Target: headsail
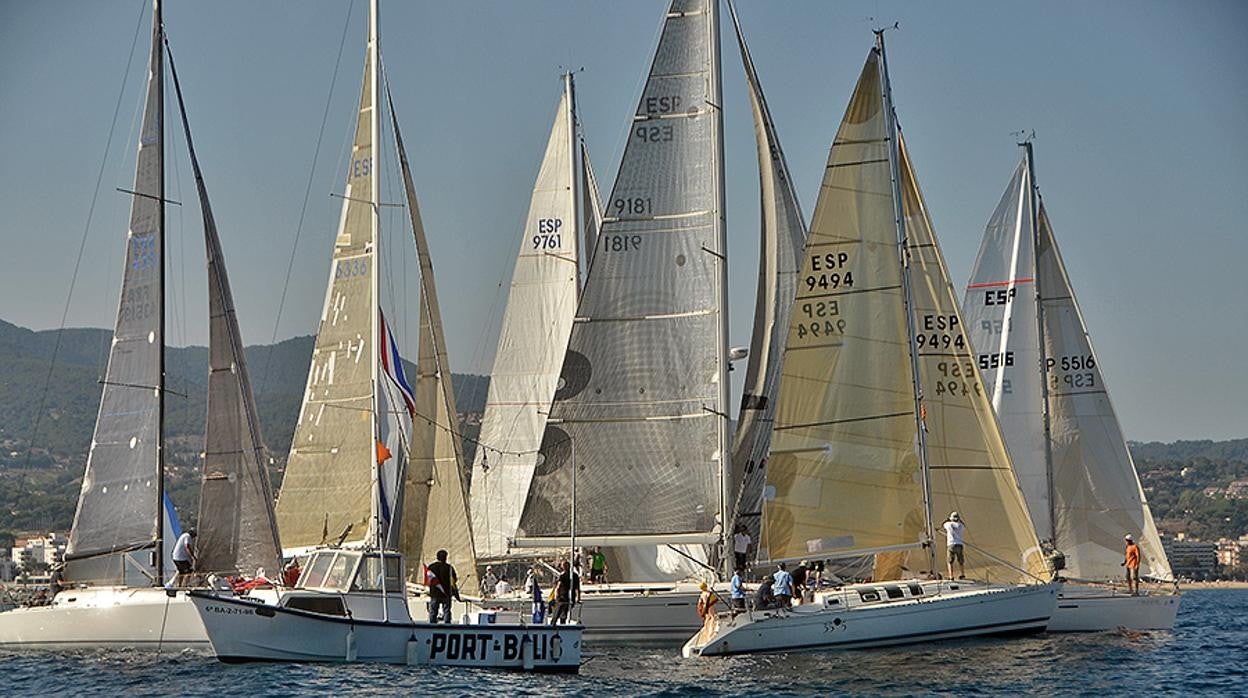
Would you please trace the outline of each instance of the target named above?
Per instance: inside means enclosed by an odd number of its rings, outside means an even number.
[[[784,346],[788,333],[807,230],[779,140],[733,4],[728,2],[746,74],[754,120],[759,163],[761,199],[761,239],[759,273],[753,331],[743,393],[732,451],[732,478],[729,490],[736,498],[737,509],[734,513],[738,523],[745,525],[754,539],[758,540],[766,459],[770,446]]]
[[[572,530],[588,544],[711,542],[717,540],[723,500],[723,459],[727,457],[726,316],[723,311],[725,250],[722,197],[722,144],[718,65],[718,21],[716,0],[674,0],[667,14],[646,85],[641,96],[589,270],[521,524],[523,535],[547,541],[566,540]],[[576,487],[575,526],[569,526]]]
[[[321,544],[327,536],[332,542],[350,526],[346,541],[362,541],[369,537],[373,514],[373,462],[376,456],[374,390],[377,301],[375,293],[373,254],[377,224],[374,203],[374,52],[369,48],[340,221],[330,271],[330,279],[312,356],[309,376],[276,509],[282,544],[292,550]]]
[[[1066,559],[1066,574],[1076,579],[1111,580],[1121,576],[1122,535],[1132,532],[1140,544],[1146,576],[1166,580],[1173,577],[1112,404],[1070,281],[1025,157],[997,209],[1015,206],[1021,213],[1004,225],[997,224],[998,214],[990,220],[966,296],[967,313],[977,318],[972,335],[989,385],[1017,468],[1027,474],[1024,488],[1033,518]],[[1050,438],[1045,435],[1043,420],[1047,394]]]
[[[158,572],[164,561],[159,553],[163,504],[162,420],[164,381],[164,277],[163,42],[160,5],[155,2],[146,100],[139,144],[120,301],[97,418],[73,526],[68,541],[64,579],[83,582],[122,583],[127,579],[127,562],[112,555],[155,547]]]
[[[490,559],[508,553],[508,540],[515,536],[536,463],[547,416],[555,392],[577,303],[581,243],[577,222],[578,204],[574,176],[586,176],[576,166],[576,140],[569,92],[563,93],[534,187],[492,369],[479,441],[489,448],[477,448],[473,468],[472,509],[473,527],[478,553]]]
[[[208,274],[209,322],[209,373],[203,470],[198,521],[198,572],[226,574],[253,573],[260,567],[276,572],[282,564],[273,507],[273,499],[255,404],[245,360],[242,341],[220,241],[194,146],[178,77],[170,53],[170,66],[203,218]]]
[[[417,561],[430,562],[435,551],[444,547],[458,572],[461,589],[477,589],[476,562],[464,475],[462,446],[458,431],[451,371],[437,297],[432,261],[397,117],[387,90],[391,119],[420,270],[421,295],[419,305],[420,321],[413,434],[403,498],[403,531],[400,547],[409,558],[409,576],[420,573]]]

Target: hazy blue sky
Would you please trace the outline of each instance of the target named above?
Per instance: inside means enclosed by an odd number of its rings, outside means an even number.
[[[1248,244],[1248,2],[766,2],[742,0],[739,10],[807,215],[812,209],[827,151],[879,22],[902,24],[889,38],[890,65],[899,115],[956,286],[964,285],[988,217],[1020,156],[1012,131],[1035,129],[1038,179],[1128,438],[1145,439],[1248,437],[1248,285],[1243,270]],[[488,372],[524,213],[560,90],[560,66],[585,67],[577,79],[581,115],[604,196],[609,190],[666,2],[585,0],[451,3],[382,1],[382,45],[431,241],[455,371]],[[350,13],[343,58],[278,338],[313,332],[322,301],[339,202],[327,195],[342,188],[342,159],[362,70],[367,2],[167,1],[165,12],[248,343],[269,342],[344,25]],[[0,284],[0,318],[37,329],[57,327],[136,26],[142,24],[69,318],[69,325],[112,326],[129,200],[113,189],[131,186],[134,136],[149,25],[147,0],[56,2],[0,1],[0,234],[6,246]],[[752,129],[739,59],[725,16],[724,71],[732,345],[748,345],[757,259],[757,173]],[[170,208],[171,268],[179,277],[170,342],[203,343],[206,337],[202,242],[195,207]],[[182,151],[167,194],[188,202],[195,197]]]

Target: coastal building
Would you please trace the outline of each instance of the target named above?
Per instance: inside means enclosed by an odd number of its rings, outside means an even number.
[[[35,534],[26,534],[17,538],[11,552],[11,560],[17,567],[29,571],[33,571],[37,568],[41,569],[48,568],[62,561],[67,543],[66,535],[56,532],[50,532],[45,535]]]
[[[1206,579],[1214,574],[1218,565],[1218,543],[1193,540],[1180,534],[1176,538],[1162,537],[1162,543],[1173,572],[1176,576],[1194,579]]]
[[[1248,536],[1242,536],[1237,540],[1222,538],[1217,543],[1217,557],[1219,566],[1226,568],[1238,567],[1242,564],[1248,563]]]

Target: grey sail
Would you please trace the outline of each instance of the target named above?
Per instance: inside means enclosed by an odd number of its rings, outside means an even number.
[[[209,314],[209,370],[203,470],[198,519],[198,572],[224,574],[253,573],[260,567],[275,573],[281,566],[280,546],[273,509],[273,498],[255,404],[244,355],[242,341],[218,232],[194,146],[178,77],[170,55],[170,66],[203,218],[207,263]]]
[[[732,480],[730,489],[737,497],[735,516],[738,524],[744,525],[755,540],[759,537],[766,459],[770,446],[784,349],[806,241],[807,229],[772,119],[733,4],[729,5],[746,74],[754,121],[760,171],[761,247],[754,323],[744,387],[732,452]]]
[[[277,521],[284,547],[296,550],[318,545],[327,537],[334,541],[347,530],[346,542],[366,541],[374,521],[375,398],[377,302],[374,294],[376,219],[373,205],[376,180],[374,164],[374,52],[369,48],[339,227],[334,248],[327,291],[312,356],[308,380],[276,509]]]
[[[125,583],[128,565],[120,554],[160,546],[163,493],[161,444],[162,438],[164,320],[163,283],[164,195],[163,142],[163,72],[161,12],[157,4],[154,13],[147,93],[137,158],[120,301],[98,413],[74,521],[67,546],[64,579],[105,583]]]
[[[649,74],[632,122],[624,154],[590,264],[521,523],[521,538],[551,542],[574,533],[587,544],[714,542],[723,505],[723,460],[726,456],[726,316],[722,313],[726,251],[723,234],[721,121],[718,67],[718,18],[715,0],[674,0],[666,17]]]
[[[401,550],[409,557],[409,575],[420,572],[418,561],[431,561],[437,549],[447,549],[449,560],[459,573],[460,589],[477,589],[476,560],[469,511],[462,446],[458,431],[451,371],[438,302],[432,260],[409,165],[393,103],[389,99],[392,126],[403,178],[404,190],[420,266],[419,341],[412,440],[403,497]]]

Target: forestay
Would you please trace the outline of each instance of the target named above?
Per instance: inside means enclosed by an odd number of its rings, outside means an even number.
[[[154,547],[159,539],[162,516],[162,480],[164,308],[163,245],[164,238],[163,95],[163,34],[159,4],[155,5],[146,98],[138,151],[120,299],[99,409],[66,556],[65,580],[124,584],[127,564],[119,559],[87,561],[92,558]]]
[[[224,574],[254,573],[262,567],[274,573],[281,568],[281,555],[273,509],[273,499],[255,404],[245,360],[242,341],[218,232],[193,143],[178,77],[170,55],[170,65],[200,203],[206,246],[209,310],[209,371],[203,471],[198,516],[197,563],[198,572]]]
[[[585,175],[576,169],[574,128],[569,102],[570,94],[563,93],[532,194],[493,365],[480,435],[481,447],[477,449],[473,467],[472,520],[478,554],[491,559],[508,553],[508,540],[515,535],[534,470],[551,401],[555,393],[577,303],[580,241],[578,233],[576,191],[571,177]]]
[[[307,384],[276,509],[283,546],[293,550],[321,544],[327,536],[333,541],[350,526],[346,541],[363,541],[368,536],[373,509],[374,410],[375,316],[377,312],[372,253],[376,238],[374,200],[373,51],[369,50],[340,221],[330,269],[330,280],[315,342]]]
[[[1042,203],[1034,216],[1020,214],[1012,227],[1004,230],[989,223],[967,294],[966,306],[980,318],[972,340],[990,357],[985,379],[992,385],[1006,437],[1017,466],[1046,481],[1051,467],[1052,485],[1028,487],[1026,494],[1034,517],[1041,508],[1052,513],[1051,530],[1055,547],[1066,556],[1066,574],[1078,579],[1107,580],[1121,577],[1122,535],[1132,532],[1140,544],[1145,575],[1165,580],[1173,577],[1112,404],[1091,341]],[[1019,199],[1039,201],[1025,158],[997,209]],[[1051,466],[1046,463],[1042,389],[1048,387]],[[1029,276],[1034,280],[1031,290],[1024,286],[991,285]],[[1001,271],[1014,263],[1025,271],[1003,278]],[[1004,320],[1010,315],[1032,318],[1030,325]],[[1006,290],[1004,296],[988,296],[989,288]],[[1001,237],[1020,239],[1017,245],[1000,243]],[[993,352],[1005,356],[992,365]],[[1024,277],[1031,259],[1039,260]],[[1045,362],[1041,369],[1041,340]],[[1037,302],[1041,323],[1036,325]]]
[[[728,490],[737,497],[735,516],[757,541],[761,521],[760,514],[767,456],[770,446],[785,339],[788,334],[807,231],[783,152],[733,4],[729,5],[746,75],[754,122],[760,173],[761,234],[759,272],[753,330],[742,398],[732,450],[732,479]]]
[[[574,510],[576,535],[600,542],[709,542],[716,539],[717,515],[722,507],[721,472],[726,449],[725,318],[722,313],[725,249],[722,226],[721,117],[718,96],[717,11],[713,0],[675,0],[667,14],[646,85],[641,96],[588,273],[520,528],[525,536],[567,537]]]

